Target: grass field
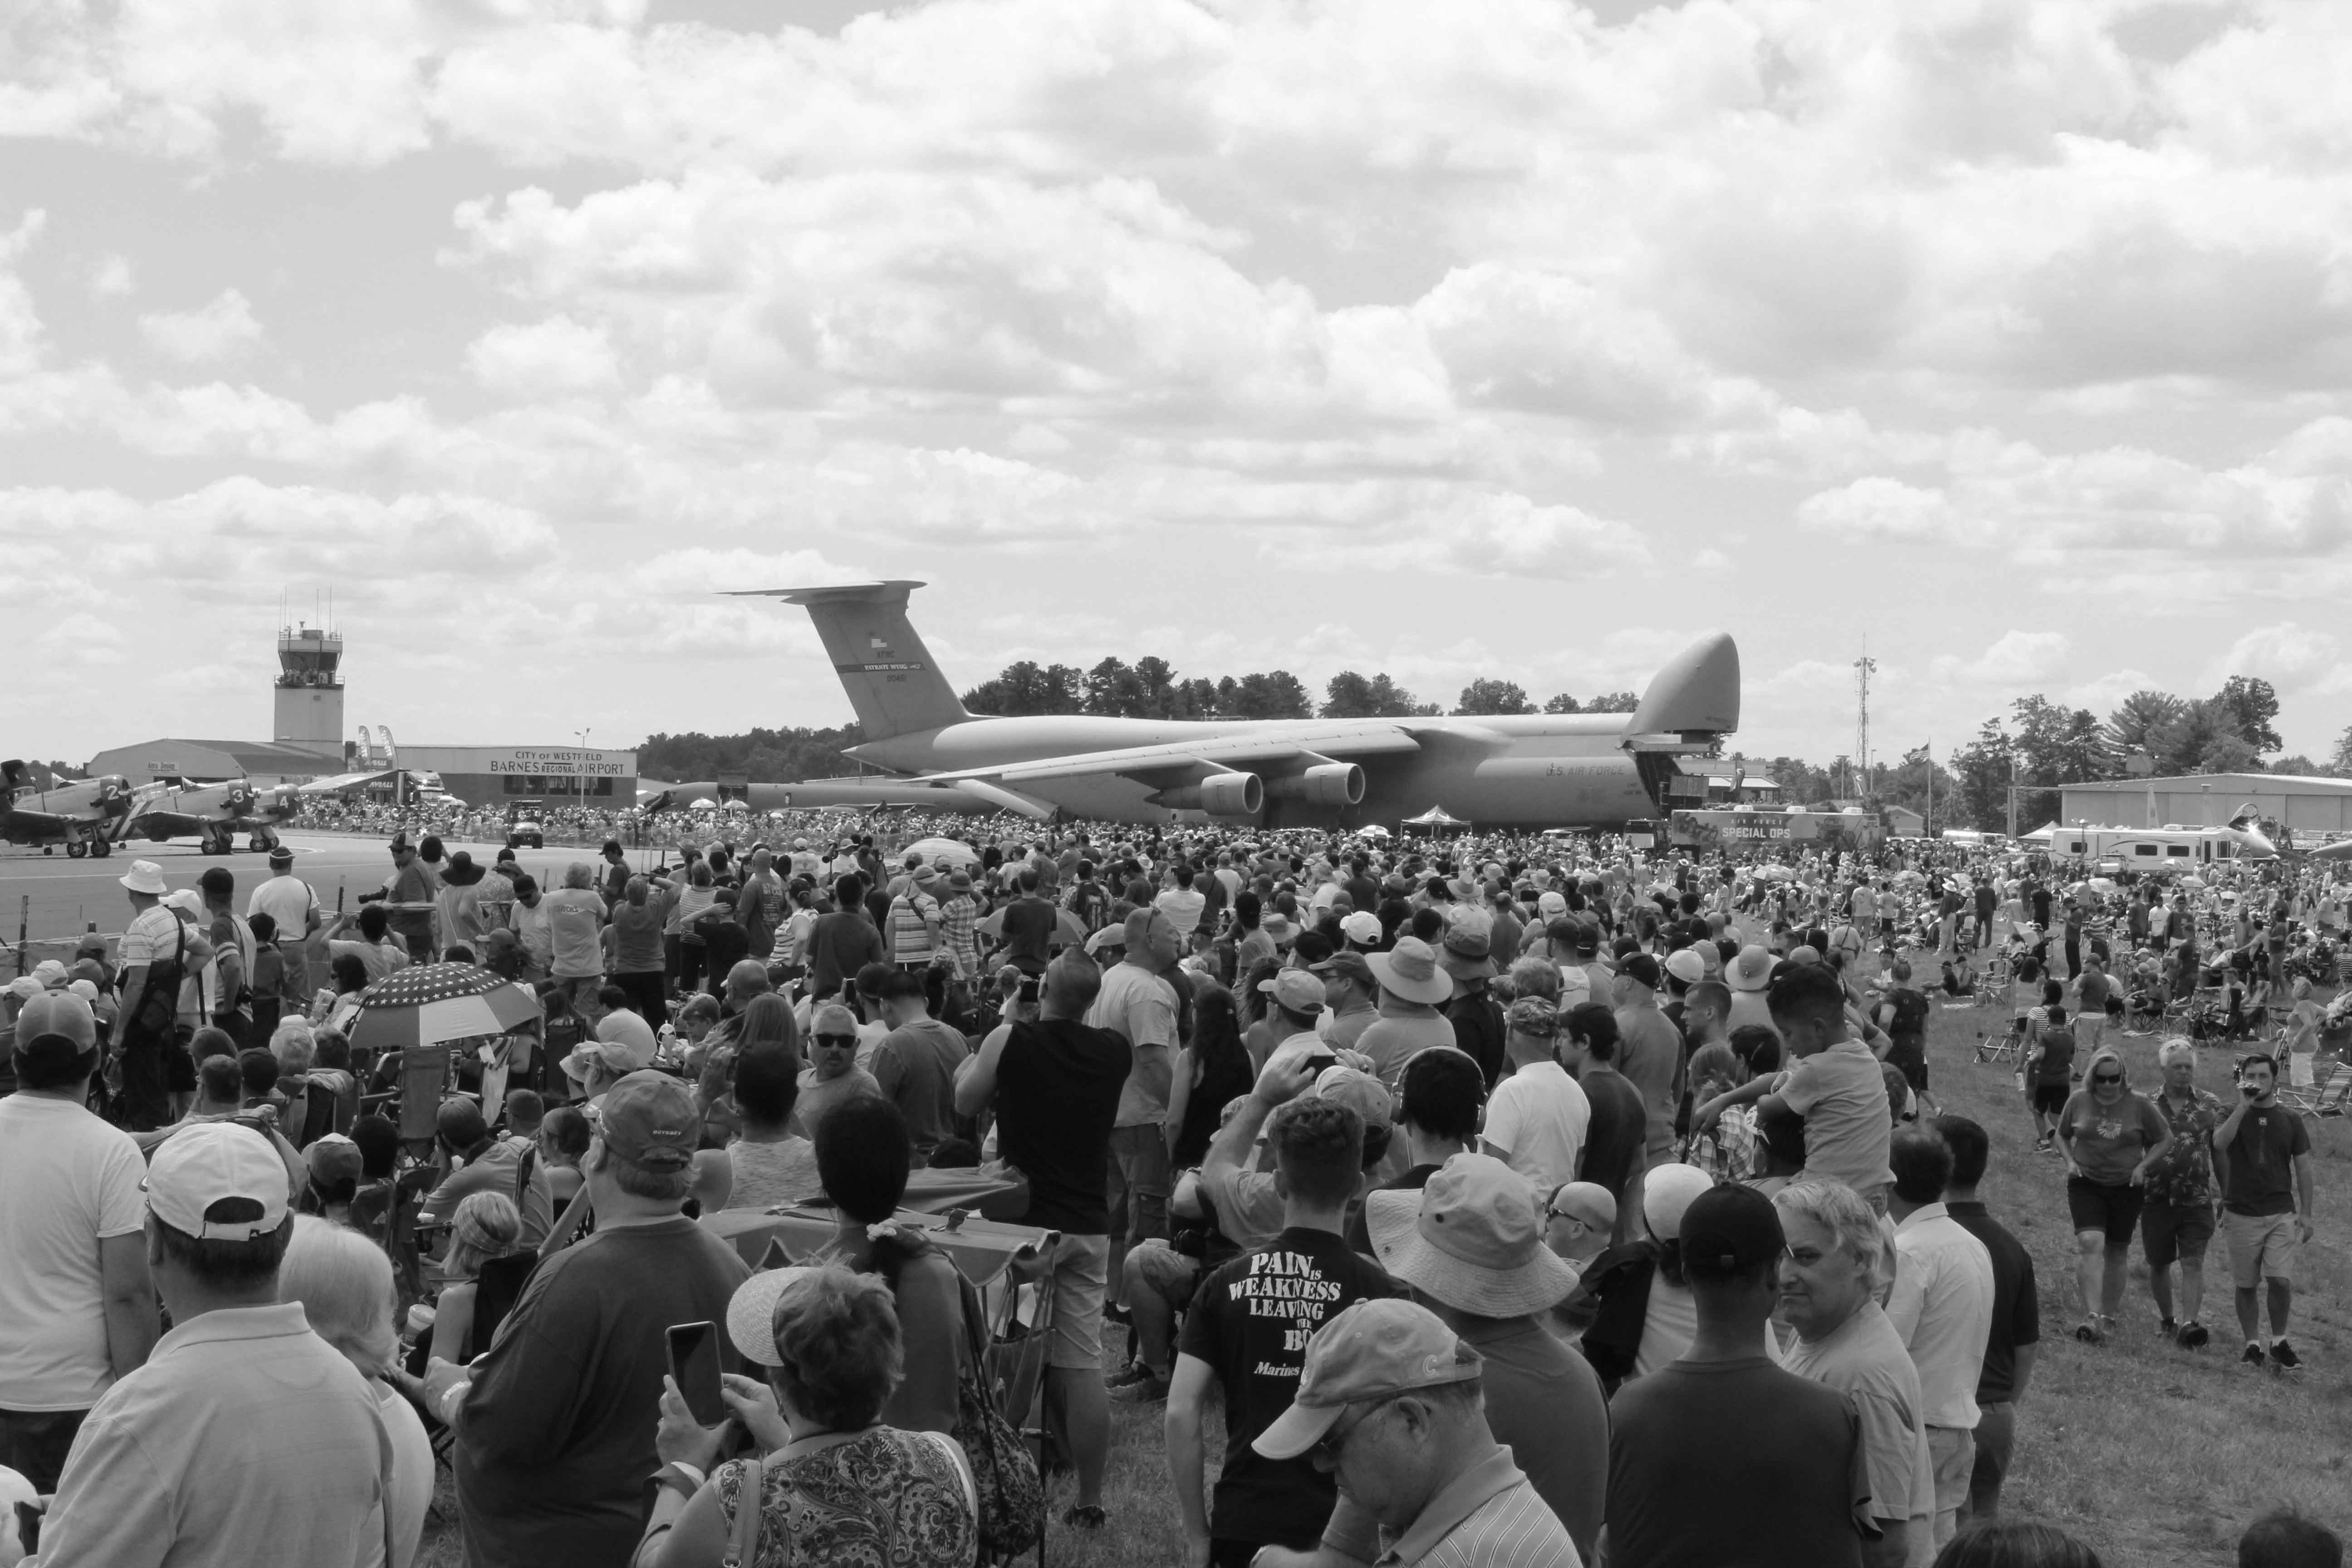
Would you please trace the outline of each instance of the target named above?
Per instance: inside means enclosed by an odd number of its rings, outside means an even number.
[[[2159,1341],[2137,1247],[2116,1337],[2095,1348],[2070,1338],[2078,1315],[2061,1162],[2033,1151],[2032,1127],[2006,1066],[1972,1062],[1978,1032],[2005,1026],[2005,1009],[1937,1009],[1930,1025],[1931,1086],[1944,1110],[1969,1116],[1989,1128],[1994,1151],[1983,1194],[1993,1212],[2034,1254],[2044,1331],[2039,1365],[2020,1414],[2017,1454],[2004,1500],[2009,1514],[2055,1523],[2095,1545],[2108,1568],[2230,1564],[2243,1525],[2271,1506],[2288,1502],[2352,1539],[2352,1125],[2339,1119],[2314,1123],[2319,1236],[2299,1257],[2293,1340],[2306,1364],[2287,1377],[2242,1365],[2221,1240],[2209,1255],[2205,1321],[2215,1335],[2211,1347],[2190,1352]],[[1105,1530],[1090,1536],[1052,1529],[1045,1556],[1050,1568],[1171,1568],[1181,1561],[1182,1535],[1167,1483],[1158,1407],[1116,1405]],[[2134,1087],[2149,1093],[2158,1087],[2154,1038],[2122,1039]],[[2200,1058],[2200,1083],[2227,1098],[2230,1055],[2210,1047]],[[427,1568],[459,1568],[453,1531],[428,1525]]]

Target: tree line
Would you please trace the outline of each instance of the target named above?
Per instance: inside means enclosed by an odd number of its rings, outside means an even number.
[[[714,736],[697,732],[650,735],[637,749],[639,774],[643,778],[674,782],[706,782],[740,773],[748,782],[774,783],[852,774],[859,771],[856,761],[844,753],[864,737],[855,722],[835,729],[755,729],[744,734]]]
[[[1319,703],[1297,677],[1283,669],[1218,678],[1182,677],[1162,658],[1146,655],[1132,663],[1108,656],[1089,668],[1021,660],[961,695],[967,710],[990,716],[1080,715],[1170,720],[1350,719],[1436,716],[1450,710],[1423,700],[1388,675],[1343,670],[1327,681]],[[1566,693],[1556,694],[1538,709],[1518,684],[1480,679],[1464,689],[1451,712],[1457,715],[1633,711],[1639,700],[1631,692],[1609,693],[1583,700]]]
[[[1864,781],[1844,755],[1824,769],[1794,758],[1759,759],[1751,765],[1779,784],[1790,803],[1825,806],[1857,799],[1918,811],[1936,827],[1957,826],[2001,831],[2009,825],[2009,789],[2018,786],[2017,826],[2027,830],[2055,820],[2061,809],[2060,785],[2133,777],[2239,773],[2352,777],[2352,728],[2347,728],[2324,764],[2302,753],[2272,757],[2284,748],[2275,725],[2280,701],[2272,684],[2257,677],[2231,676],[2212,694],[2201,698],[2143,689],[2125,698],[2104,720],[2088,709],[2067,706],[2037,693],[2012,700],[2007,715],[1987,720],[1971,740],[1937,763],[1924,746],[1905,752],[1897,763],[1874,763]]]

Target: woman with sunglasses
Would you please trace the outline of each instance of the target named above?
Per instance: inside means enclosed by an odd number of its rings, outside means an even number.
[[[2084,1086],[2071,1096],[2059,1116],[2056,1134],[2068,1168],[2067,1197],[2078,1249],[2078,1273],[2085,1320],[2075,1329],[2075,1338],[2095,1345],[2114,1331],[2126,1278],[2129,1245],[2143,1205],[2147,1173],[2161,1163],[2173,1140],[2168,1122],[2156,1105],[2126,1087],[2124,1059],[2113,1047],[2103,1047],[2092,1056]]]

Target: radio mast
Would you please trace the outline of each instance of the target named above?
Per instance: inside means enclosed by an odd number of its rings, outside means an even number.
[[[1869,744],[1869,718],[1868,700],[1870,679],[1875,668],[1875,661],[1867,655],[1866,634],[1863,645],[1863,654],[1853,663],[1857,681],[1857,723],[1854,756],[1860,781],[1855,792],[1857,800],[1866,801],[1872,794],[1872,780]]]

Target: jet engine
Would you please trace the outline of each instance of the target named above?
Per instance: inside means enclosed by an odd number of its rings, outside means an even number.
[[[1161,790],[1150,797],[1155,804],[1176,809],[1199,809],[1214,817],[1254,818],[1262,809],[1266,791],[1265,782],[1255,773],[1226,770],[1206,775],[1196,784]]]
[[[1311,766],[1297,773],[1276,778],[1268,783],[1265,794],[1275,798],[1297,800],[1315,805],[1333,806],[1351,806],[1360,803],[1366,792],[1366,776],[1362,766],[1349,763],[1332,762]]]

